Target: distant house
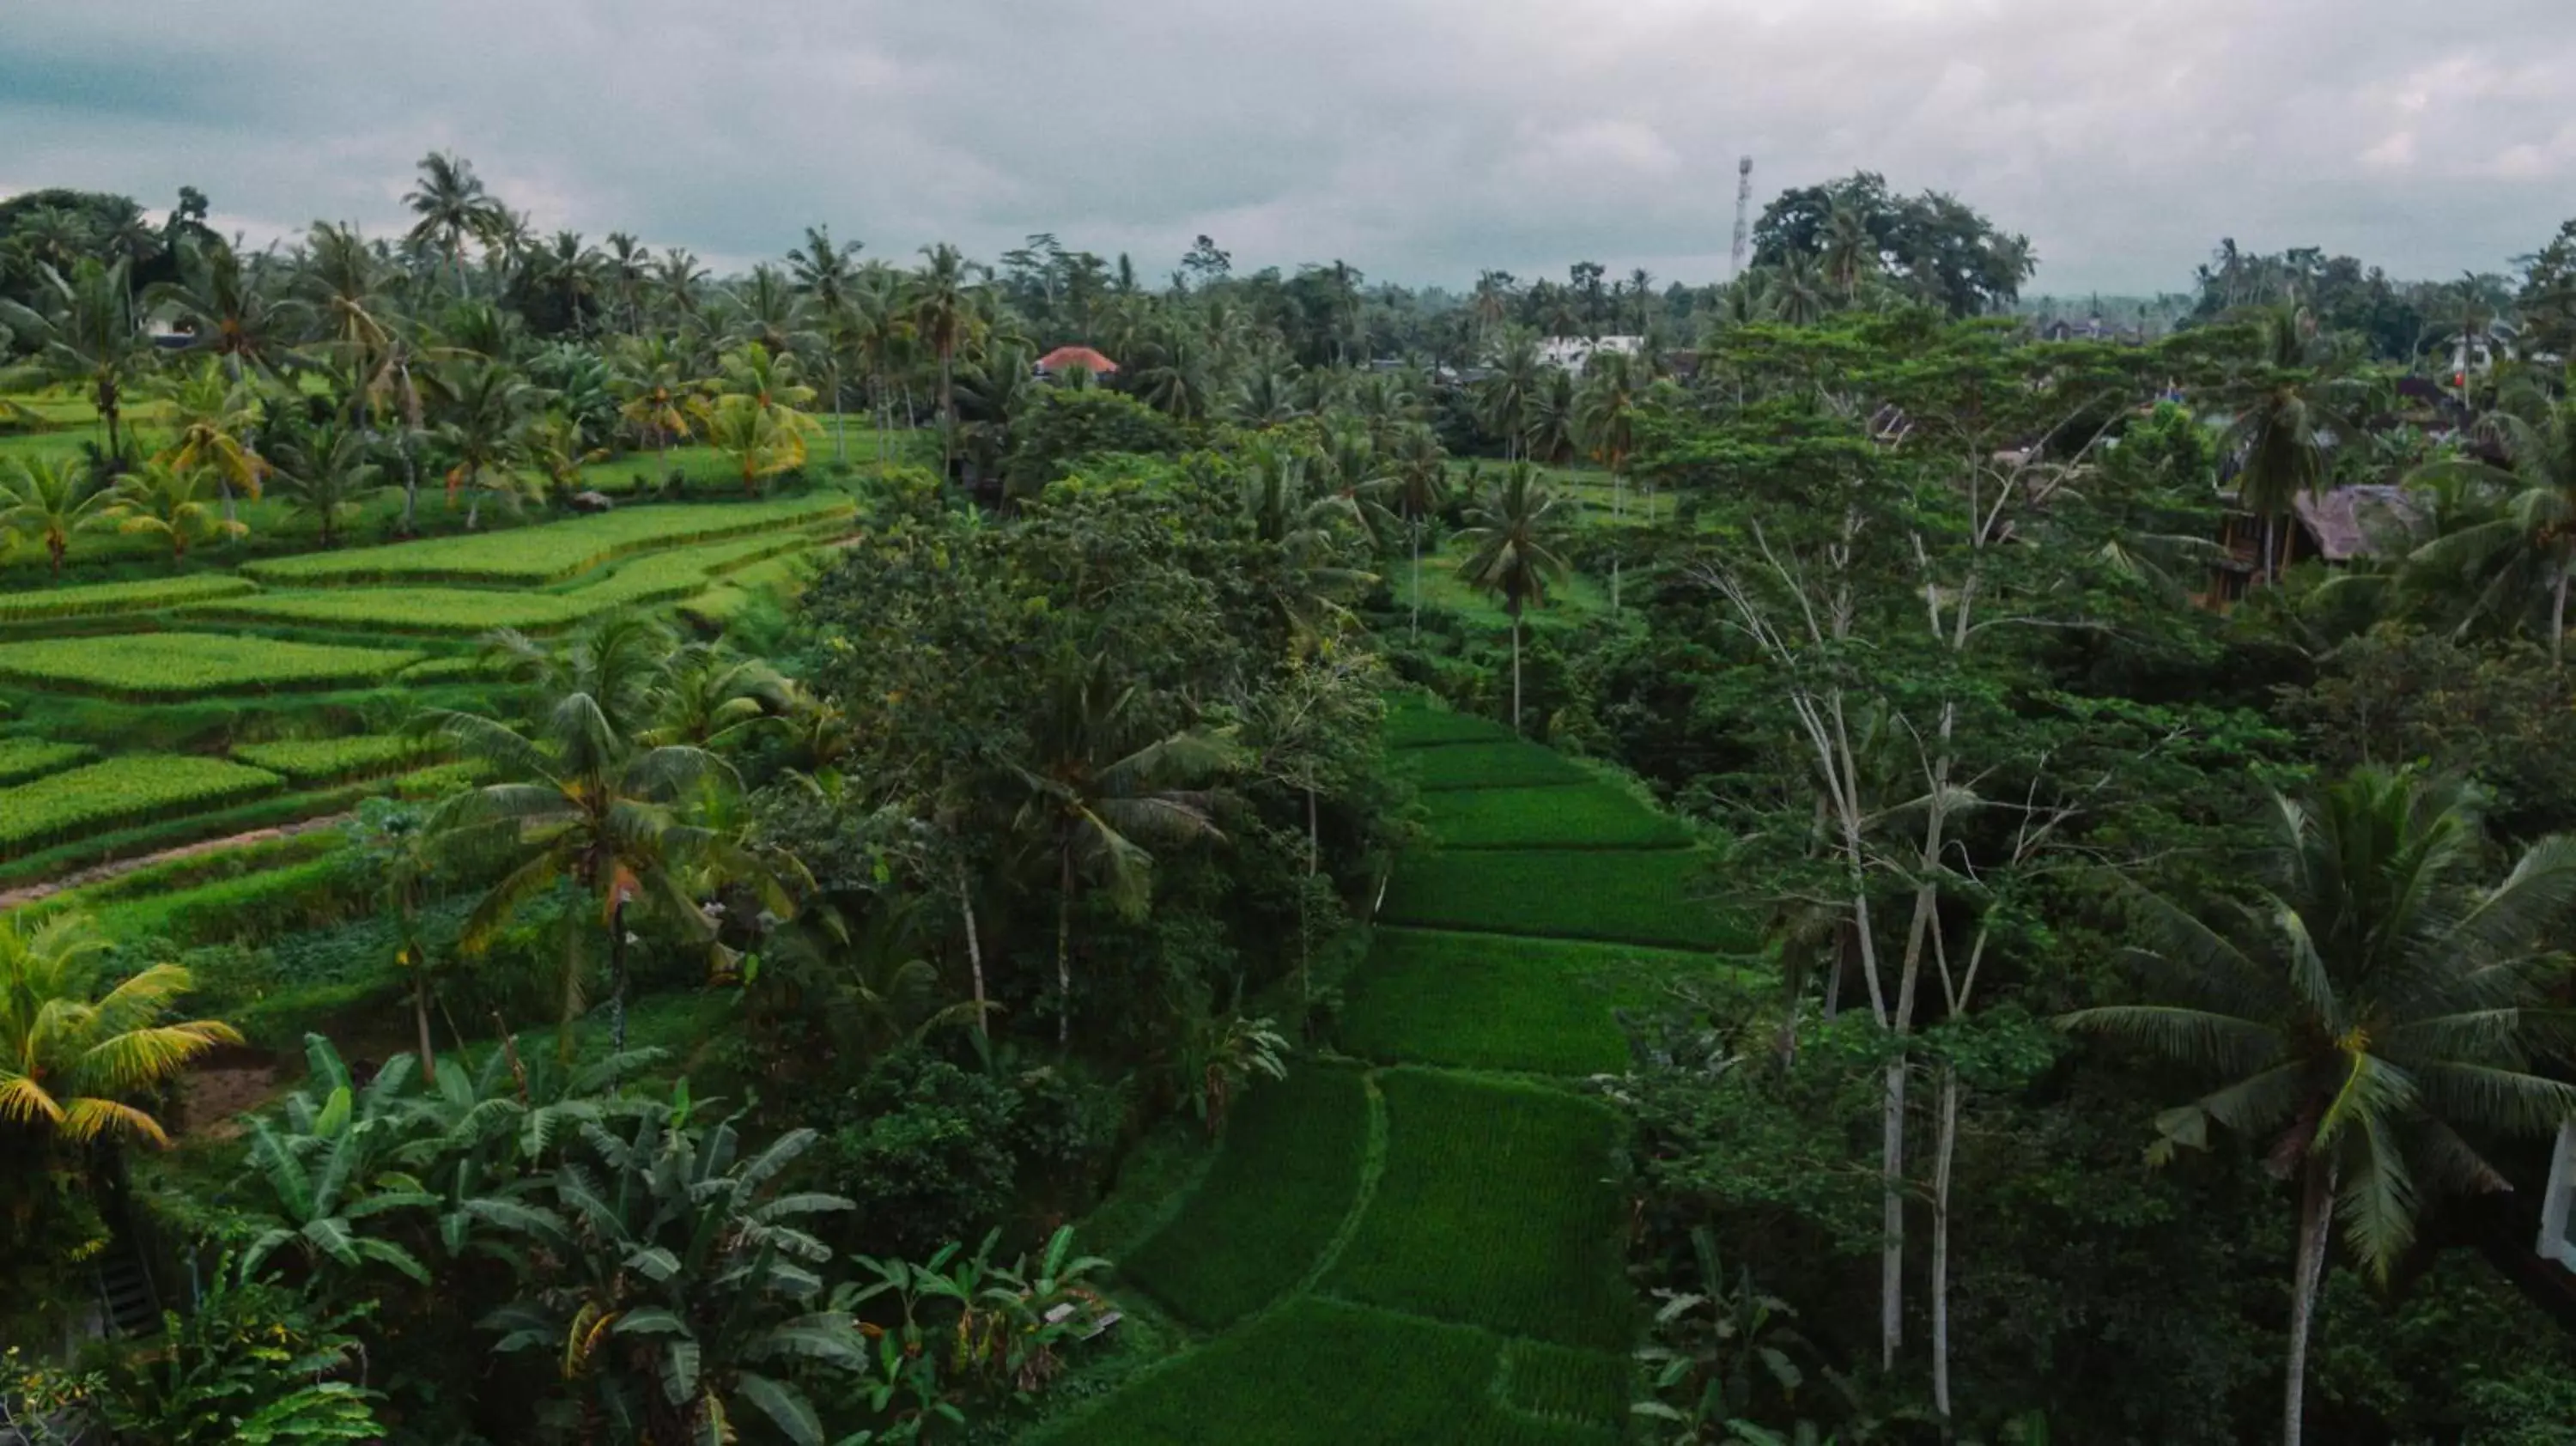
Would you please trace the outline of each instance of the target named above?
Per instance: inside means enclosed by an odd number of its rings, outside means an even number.
[[[2576,1272],[2576,1120],[2561,1125],[2552,1158],[2552,1166],[2542,1206],[2542,1227],[2535,1251],[2567,1271]]]
[[[1614,353],[1636,357],[1643,352],[1644,337],[1631,335],[1614,335],[1595,338],[1574,337],[1545,338],[1538,343],[1539,358],[1544,364],[1568,371],[1581,371],[1596,353]]]
[[[1035,365],[1034,374],[1040,380],[1055,381],[1077,372],[1099,379],[1105,379],[1118,373],[1119,367],[1115,362],[1097,350],[1083,346],[1064,346],[1056,349],[1039,358]]]
[[[2309,559],[2336,566],[2379,555],[2385,547],[2398,543],[2421,515],[2418,505],[2400,485],[2362,484],[2334,488],[2322,494],[2303,492],[2294,497],[2286,533],[2276,524],[2267,538],[2284,568]],[[2225,606],[2242,597],[2254,579],[2262,574],[2267,535],[2264,518],[2232,509],[2222,521],[2219,542],[2226,556],[2213,565],[2209,590],[2201,599],[2208,605]]]
[[[2106,324],[2100,316],[2093,315],[2080,322],[2062,318],[2045,319],[2035,328],[2039,340],[2054,342],[2077,340],[2108,341],[2132,345],[2141,344],[2148,338],[2141,327]]]

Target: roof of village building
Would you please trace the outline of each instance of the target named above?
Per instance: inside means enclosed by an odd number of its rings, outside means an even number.
[[[2303,492],[2294,497],[2293,506],[2300,521],[2316,540],[2322,557],[2334,563],[2374,555],[2380,550],[2380,537],[2415,521],[2420,516],[2417,505],[2400,486],[2385,484],[2343,486],[2321,494]]]
[[[1089,347],[1069,345],[1055,349],[1039,359],[1035,365],[1041,373],[1056,374],[1078,369],[1097,375],[1115,374],[1119,369],[1117,364],[1102,353]]]

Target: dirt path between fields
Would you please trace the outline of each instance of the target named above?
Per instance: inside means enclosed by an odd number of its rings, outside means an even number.
[[[154,853],[100,864],[40,883],[0,892],[0,911],[36,902],[63,891],[120,877],[152,866],[232,848],[336,827],[353,815],[341,813],[204,841]]]

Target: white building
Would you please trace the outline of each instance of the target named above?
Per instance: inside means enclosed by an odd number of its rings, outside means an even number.
[[[2559,1131],[2546,1193],[2543,1199],[2541,1231],[2534,1248],[2536,1253],[2570,1271],[2576,1271],[2576,1121],[2568,1121]]]
[[[1538,343],[1540,359],[1546,364],[1568,371],[1581,371],[1595,353],[1607,352],[1630,356],[1641,355],[1645,338],[1631,334],[1593,338],[1575,337],[1545,338]]]

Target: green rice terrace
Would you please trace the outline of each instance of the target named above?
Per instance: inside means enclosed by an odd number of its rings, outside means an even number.
[[[0,192],[0,1446],[2304,1446],[2563,1446],[2576,1441],[2576,756],[2565,614],[2576,569],[2576,222],[2502,279],[2405,283],[2356,258],[2224,249],[2129,327],[2029,310],[2032,244],[1958,197],[1861,172],[1750,203],[1731,280],[1482,269],[1417,289],[1335,260],[1094,254],[1044,231],[996,255],[800,225],[738,267],[653,238],[530,229],[630,193],[575,173],[518,197],[444,150],[314,201],[382,212],[228,241],[274,198]],[[813,112],[758,146],[837,144],[825,71],[617,132],[668,169],[721,171],[752,238],[788,203],[688,130],[782,93]],[[83,7],[34,7],[0,41],[0,70],[113,89],[44,39]],[[188,68],[233,124],[280,124],[324,96]],[[10,185],[64,162],[37,145],[52,105],[11,108]],[[350,168],[411,121],[391,113],[298,164]],[[170,24],[141,59],[167,70],[222,26]],[[1663,210],[1557,206],[1580,226],[1669,224]],[[1056,157],[1078,168],[1133,139],[1094,127]],[[493,172],[546,176],[577,126]],[[761,27],[690,30],[693,54]]]

